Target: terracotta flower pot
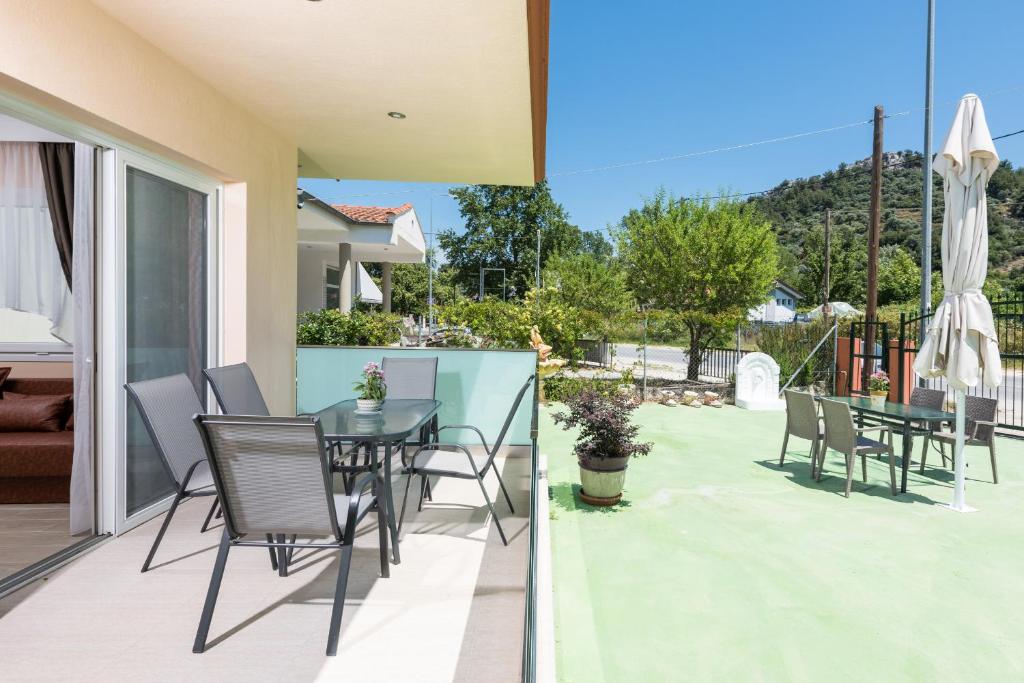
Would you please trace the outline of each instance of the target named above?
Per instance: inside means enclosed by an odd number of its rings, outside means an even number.
[[[598,506],[610,506],[620,503],[628,460],[627,456],[614,458],[597,458],[584,462],[579,463],[582,488],[581,493],[581,499],[588,504]]]

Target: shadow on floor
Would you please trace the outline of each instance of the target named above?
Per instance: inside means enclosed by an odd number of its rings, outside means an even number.
[[[582,488],[580,484],[572,484],[564,482],[549,485],[549,496],[553,504],[563,510],[590,513],[614,514],[625,508],[632,506],[629,500],[624,498],[615,506],[592,506],[582,501],[580,494]]]
[[[787,462],[780,469],[777,459],[753,461],[766,469],[786,474],[788,480],[802,487],[845,497],[845,464],[826,459],[824,472],[820,481],[811,478],[810,461],[807,457],[794,459],[791,454],[787,452]],[[861,466],[857,463],[851,489],[850,496],[865,494],[904,504],[913,503],[936,505],[937,501],[912,491],[913,481],[909,482],[907,492],[893,496],[888,485],[887,462],[881,465],[886,468],[884,474],[872,473],[874,479],[882,479],[882,482],[864,482],[861,477]],[[896,475],[898,488],[900,481],[900,466],[897,462]],[[869,470],[873,468],[871,462],[878,462],[869,457]]]

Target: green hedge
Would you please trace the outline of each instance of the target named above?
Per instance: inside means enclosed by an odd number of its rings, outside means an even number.
[[[386,346],[396,343],[401,339],[402,323],[400,316],[378,312],[354,311],[350,314],[343,314],[336,309],[325,309],[320,311],[303,313],[298,316],[297,333],[296,340],[299,345],[362,346]]]

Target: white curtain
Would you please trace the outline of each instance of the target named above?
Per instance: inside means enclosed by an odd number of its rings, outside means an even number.
[[[52,322],[51,334],[68,343],[73,340],[71,296],[61,266],[50,220],[38,145],[32,142],[0,142],[0,307],[41,315]]]
[[[76,142],[74,167],[74,210],[72,218],[73,247],[72,266],[73,311],[75,345],[73,354],[75,443],[70,490],[70,530],[72,534],[89,533],[94,530],[94,492],[92,438],[93,420],[94,337],[93,322],[94,186],[94,147]]]

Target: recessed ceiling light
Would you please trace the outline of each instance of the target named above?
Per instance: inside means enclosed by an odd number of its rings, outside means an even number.
[[[404,113],[396,111],[391,111],[386,114],[390,117],[396,119],[404,119],[407,117]]]

